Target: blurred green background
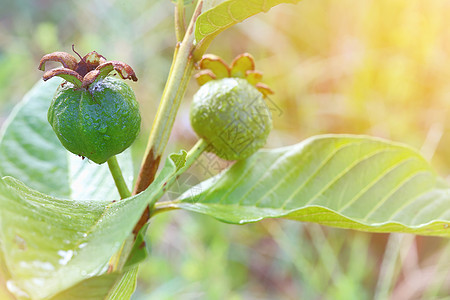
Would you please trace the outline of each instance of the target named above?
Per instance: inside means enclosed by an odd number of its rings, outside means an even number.
[[[438,0],[305,0],[296,5],[280,5],[266,14],[261,14],[220,34],[208,51],[219,55],[229,62],[240,53],[249,52],[255,57],[258,69],[264,72],[266,81],[276,93],[270,98],[275,127],[267,144],[269,148],[293,144],[313,135],[327,133],[367,134],[406,143],[420,150],[442,176],[450,175],[450,120],[447,115],[450,99],[450,2]],[[137,291],[132,299],[450,299],[450,247],[447,239],[406,235],[371,234],[288,221],[270,220],[244,226],[228,225],[204,216],[178,211],[157,216],[151,223],[148,235],[151,257],[141,267]],[[102,0],[80,1],[32,0],[0,0],[0,124],[13,107],[42,75],[37,69],[39,60],[44,54],[55,51],[70,52],[72,43],[81,54],[95,50],[109,59],[128,62],[135,70],[140,80],[131,84],[140,103],[143,120],[142,134],[133,147],[136,167],[140,161],[170,66],[175,40],[173,25],[173,3],[168,0]],[[192,146],[196,140],[188,119],[189,102],[197,87],[193,80],[178,115],[167,153]],[[216,173],[228,164],[210,155],[204,155],[201,160],[167,197],[175,197],[178,191]],[[3,280],[0,299],[10,299]]]

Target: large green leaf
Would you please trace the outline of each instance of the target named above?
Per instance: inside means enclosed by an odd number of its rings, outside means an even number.
[[[69,289],[62,292],[51,298],[51,300],[77,300],[81,299],[86,300],[103,300],[107,299],[108,294],[113,286],[125,276],[122,274],[112,273],[114,274],[105,274],[101,276],[95,277],[90,278],[79,283],[73,286]],[[129,299],[128,297],[123,299]]]
[[[77,300],[81,299],[86,300],[125,300],[130,298],[134,291],[136,286],[136,283],[138,267],[135,267],[121,274],[107,274],[97,277],[90,278],[55,296],[50,299],[52,300]]]
[[[240,22],[260,12],[266,12],[271,8],[279,4],[286,3],[297,3],[301,0],[227,0],[202,13],[197,19],[195,29],[195,38],[197,43],[200,44],[208,45],[216,35],[235,24]]]
[[[302,221],[315,222],[331,226],[378,232],[408,232],[425,235],[450,236],[450,189],[438,179],[428,163],[415,151],[407,147],[375,138],[343,135],[326,135],[309,139],[296,145],[284,148],[260,151],[246,160],[238,162],[225,172],[192,188],[184,194],[176,205],[181,208],[209,215],[225,222],[241,224],[260,220],[266,218],[282,217]]]
[[[0,138],[0,175],[14,177],[25,183],[30,187],[48,195],[73,199],[97,199],[110,200],[118,198],[118,193],[106,164],[100,165],[90,162],[72,154],[63,147],[57,138],[47,120],[47,111],[57,87],[62,81],[58,78],[54,78],[44,83],[41,79],[26,95],[21,103],[16,106],[3,127],[3,132]],[[127,182],[131,185],[132,171],[131,154],[127,151],[117,157]]]
[[[36,299],[42,299],[53,295],[91,277],[105,274],[109,259],[119,248],[124,240],[128,237],[146,207],[157,200],[167,188],[169,182],[175,179],[179,171],[185,167],[186,151],[179,154],[172,154],[167,160],[160,174],[147,190],[133,197],[114,202],[102,200],[69,200],[52,197],[30,189],[13,177],[4,177],[0,182],[0,236],[6,264],[12,279],[11,284]]]
[[[138,267],[137,266],[124,273],[122,277],[115,283],[114,287],[110,291],[108,295],[108,300],[122,300],[129,299],[133,293],[136,287],[136,283],[138,271]]]

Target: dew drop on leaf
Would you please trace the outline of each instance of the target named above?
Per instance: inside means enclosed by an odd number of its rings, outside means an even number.
[[[60,265],[66,265],[71,259],[74,253],[72,250],[66,250],[68,251],[60,250],[59,249],[58,253],[62,258],[58,261]]]
[[[8,290],[9,291],[16,296],[20,298],[27,299],[31,299],[28,294],[18,287],[14,281],[13,280],[9,280],[6,282],[6,286]]]

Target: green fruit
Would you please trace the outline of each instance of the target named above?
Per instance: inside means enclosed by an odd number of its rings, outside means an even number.
[[[195,132],[209,144],[207,151],[213,152],[220,157],[227,160],[238,160],[246,158],[255,152],[264,145],[272,127],[271,115],[261,93],[245,79],[235,78],[225,78],[223,79],[210,81],[202,85],[194,97],[191,107],[190,115],[191,123]]]
[[[73,84],[66,82],[59,87],[48,111],[48,120],[61,143],[66,149],[75,154],[89,159],[98,164],[104,163],[111,157],[123,151],[131,145],[139,133],[141,119],[137,101],[131,88],[121,80],[111,77],[107,77],[92,84],[87,88],[76,88]]]

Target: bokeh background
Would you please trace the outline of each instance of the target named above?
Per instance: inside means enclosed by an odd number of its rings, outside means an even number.
[[[258,69],[265,73],[265,81],[276,93],[270,98],[273,110],[274,128],[267,144],[269,148],[293,144],[313,135],[328,133],[367,134],[405,143],[421,151],[443,177],[450,175],[450,122],[448,110],[450,102],[450,2],[439,0],[304,0],[297,5],[280,5],[266,14],[260,14],[220,34],[210,47],[210,52],[220,55],[229,62],[240,53],[249,52],[255,57]],[[448,239],[397,234],[371,234],[290,221],[270,220],[242,226],[223,224],[211,218],[181,211],[156,216],[151,223],[148,235],[151,256],[140,269],[138,288],[132,299],[450,299],[450,247]],[[81,54],[96,50],[109,59],[126,61],[135,69],[140,81],[131,84],[139,100],[144,121],[141,135],[133,147],[135,163],[138,167],[170,66],[175,40],[173,25],[173,3],[169,0],[92,0],[88,1],[26,0],[0,0],[0,124],[13,107],[42,75],[37,66],[42,55],[54,51],[70,52],[72,43]],[[166,153],[191,147],[196,139],[188,120],[189,104],[197,86],[192,80],[178,116]],[[210,155],[204,155],[202,159],[167,197],[175,197],[179,191],[219,171],[228,164]],[[0,299],[11,299],[2,280]]]

